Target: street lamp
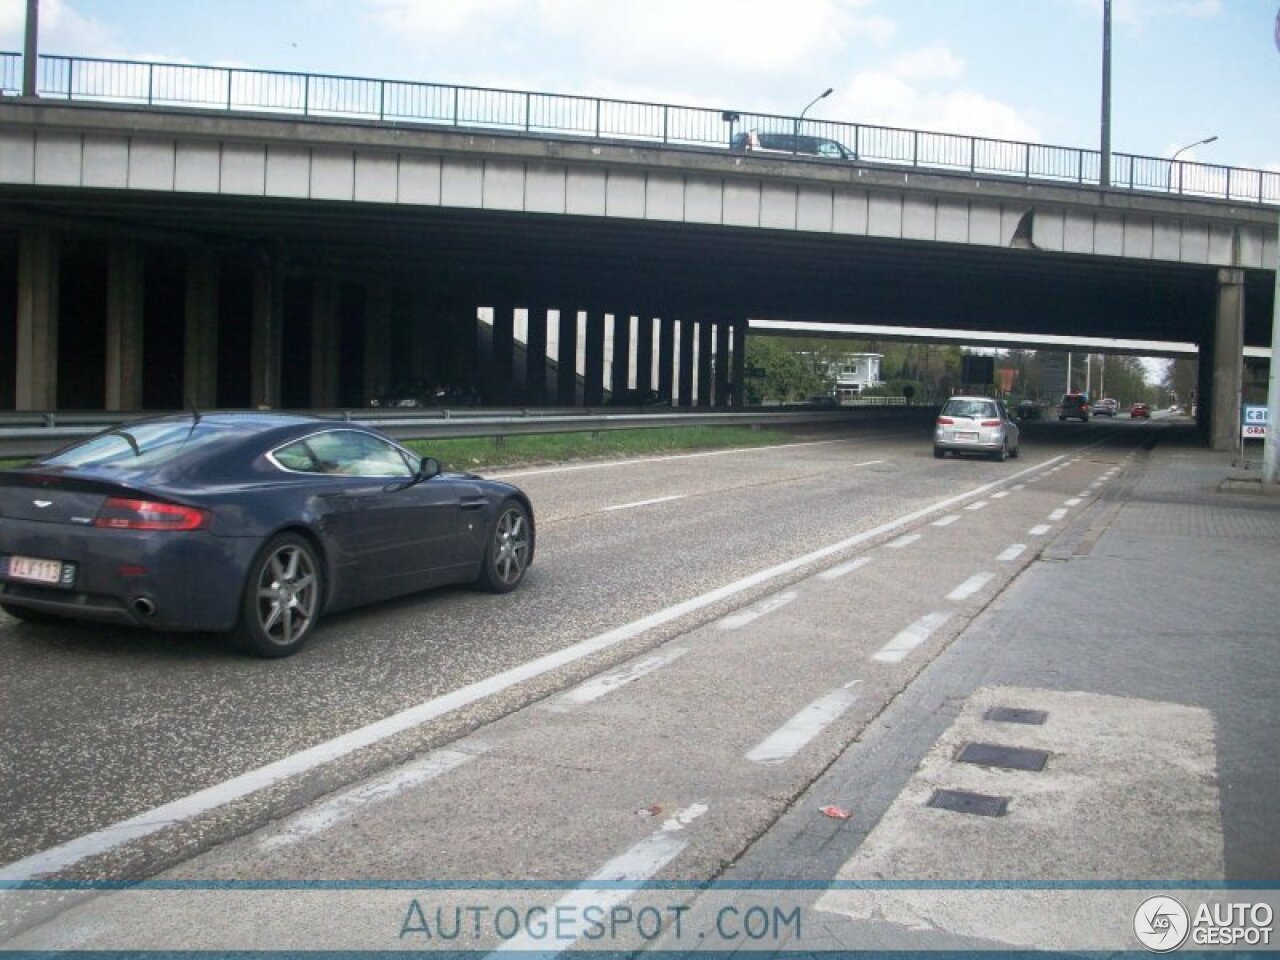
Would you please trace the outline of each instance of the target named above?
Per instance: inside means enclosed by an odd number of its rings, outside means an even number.
[[[1172,178],[1172,172],[1175,166],[1177,166],[1179,185],[1178,192],[1182,193],[1182,167],[1177,165],[1178,161],[1178,157],[1184,152],[1195,147],[1212,143],[1218,139],[1217,135],[1211,136],[1197,141],[1180,148],[1174,153],[1170,161],[1170,182]],[[1171,181],[1168,188],[1171,190]]]
[[[821,100],[826,98],[833,92],[833,88],[829,87],[816,97],[809,103],[805,107],[801,112],[795,123],[795,136],[799,135],[802,123],[805,115],[811,107]],[[796,152],[798,145],[793,143],[793,152]]]

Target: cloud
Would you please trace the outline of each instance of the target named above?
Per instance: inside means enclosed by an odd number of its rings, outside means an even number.
[[[891,63],[889,69],[892,74],[906,81],[922,81],[959,78],[965,72],[965,63],[947,48],[939,44],[900,55]]]
[[[91,17],[83,15],[73,6],[63,0],[41,0],[39,7],[39,48],[42,53],[67,53],[79,56],[120,56],[120,51],[113,30]],[[25,41],[26,0],[0,0],[0,41],[7,49],[22,50]]]
[[[960,87],[935,90],[922,89],[890,71],[863,71],[852,78],[838,105],[840,115],[854,118],[863,123],[1039,143],[1043,139],[1040,131],[1015,108],[976,91]]]

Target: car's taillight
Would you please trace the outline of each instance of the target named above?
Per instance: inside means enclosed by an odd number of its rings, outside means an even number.
[[[951,417],[939,416],[937,419],[937,425],[953,425],[955,421]]]
[[[204,528],[208,524],[209,514],[201,509],[178,505],[127,498],[110,497],[102,505],[94,521],[94,526],[111,529],[184,531]]]
[[[983,427],[997,427],[1002,424],[1002,420],[984,420],[979,424]]]

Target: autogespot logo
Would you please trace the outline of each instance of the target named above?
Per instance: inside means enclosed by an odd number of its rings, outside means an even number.
[[[1190,925],[1189,913],[1178,900],[1167,896],[1153,896],[1144,901],[1138,908],[1134,917],[1134,932],[1143,946],[1154,952],[1164,953],[1177,949],[1186,940]]]

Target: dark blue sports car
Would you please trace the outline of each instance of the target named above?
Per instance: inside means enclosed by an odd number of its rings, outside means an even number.
[[[492,592],[509,592],[520,583],[534,555],[535,531],[531,502],[518,487],[469,475],[443,473],[437,460],[418,457],[378,431],[333,420],[268,413],[193,413],[132,422],[110,429],[19,469],[0,471],[0,609],[24,621],[92,620],[167,630],[227,632],[241,649],[265,657],[283,657],[300,650],[321,614],[445,584],[475,581]]]

